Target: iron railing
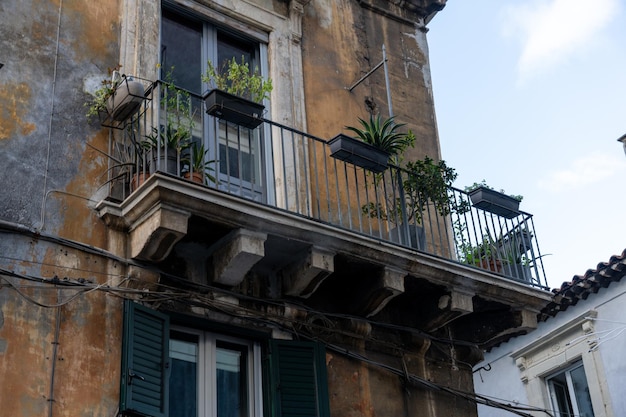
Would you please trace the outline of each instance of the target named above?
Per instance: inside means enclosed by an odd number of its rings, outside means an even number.
[[[205,186],[268,205],[394,244],[486,270],[533,286],[548,288],[532,215],[519,211],[505,217],[474,207],[467,192],[451,187],[445,189],[446,198],[431,198],[418,187],[413,173],[395,165],[377,174],[331,157],[327,141],[266,119],[256,129],[248,129],[205,114],[202,97],[157,81],[148,90],[140,111],[122,126],[112,130],[110,145],[111,164],[109,181],[111,198],[123,200],[153,172],[160,171],[201,183]]]

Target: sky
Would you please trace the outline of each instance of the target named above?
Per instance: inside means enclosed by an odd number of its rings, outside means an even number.
[[[459,174],[455,186],[462,188],[484,179],[491,187],[524,196],[520,209],[532,214],[538,241],[543,260],[549,287],[555,288],[620,253],[626,248],[624,213],[626,206],[626,154],[617,139],[626,133],[626,0],[448,0],[446,7],[428,24],[428,39],[435,108],[443,159]]]

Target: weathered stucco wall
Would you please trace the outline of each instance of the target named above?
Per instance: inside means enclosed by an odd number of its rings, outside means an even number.
[[[440,153],[434,111],[426,35],[422,22],[416,15],[404,14],[387,15],[363,6],[363,2],[350,0],[334,1],[312,1],[305,9],[302,40],[307,122],[310,133],[328,139],[343,131],[345,126],[358,126],[358,117],[368,119],[369,112],[380,113],[384,118],[389,116],[386,85],[383,67],[378,69],[351,91],[347,89],[382,61],[382,45],[386,49],[392,107],[397,122],[406,124],[417,135],[416,145],[409,158],[421,158],[426,155],[438,160]]]
[[[0,180],[3,189],[0,204],[0,221],[21,225],[24,229],[4,230],[0,233],[0,252],[3,267],[32,277],[82,279],[104,284],[112,276],[106,275],[110,265],[105,258],[63,245],[56,239],[46,240],[44,236],[76,240],[95,247],[106,247],[106,229],[92,209],[102,192],[99,188],[105,180],[106,158],[91,147],[106,150],[109,134],[95,122],[88,122],[84,105],[99,82],[119,60],[119,5],[117,1],[86,2],[82,1],[9,0],[0,3],[0,62],[4,64],[0,74]],[[76,290],[58,289],[50,285],[5,277],[0,283],[0,382],[0,414],[22,417],[47,415],[53,406],[53,416],[110,416],[117,406],[121,320],[120,301],[96,292],[78,295]]]
[[[0,72],[0,182],[3,194],[0,200],[0,220],[15,227],[0,231],[0,255],[8,269],[36,278],[32,283],[6,277],[0,284],[0,409],[5,416],[28,417],[47,415],[51,408],[53,417],[115,416],[118,401],[122,316],[120,299],[97,291],[85,293],[35,282],[37,277],[75,280],[86,279],[98,284],[116,283],[128,273],[125,267],[96,250],[100,247],[125,257],[127,243],[125,234],[107,229],[92,208],[105,194],[107,159],[101,152],[107,149],[109,132],[86,118],[84,104],[112,66],[123,63],[122,70],[147,77],[156,74],[158,21],[156,1],[133,7],[134,1],[36,0],[4,0],[0,5],[0,60],[4,65]],[[258,1],[264,12],[257,20],[270,19],[279,29],[270,33],[270,72],[278,85],[272,95],[273,119],[296,127],[308,126],[309,133],[327,139],[367,116],[371,108],[387,114],[385,83],[382,68],[351,92],[345,89],[381,61],[383,43],[387,47],[394,114],[417,134],[416,156],[439,157],[425,34],[409,16],[393,20],[350,0],[315,0],[305,5],[301,33],[298,26],[299,8],[290,8],[286,1]],[[328,354],[332,415],[361,417],[383,415],[429,416],[476,413],[474,405],[456,403],[448,397],[417,386],[406,390],[399,377],[338,355]],[[406,355],[408,371],[424,378],[464,389],[471,389],[471,370],[461,366],[453,368],[450,360]],[[204,2],[221,10],[249,8],[248,2]],[[396,355],[380,355],[379,361],[401,367]],[[303,54],[303,78],[298,77],[300,46]],[[82,247],[60,240],[64,238],[82,242]],[[146,23],[143,31],[136,31],[138,21]]]

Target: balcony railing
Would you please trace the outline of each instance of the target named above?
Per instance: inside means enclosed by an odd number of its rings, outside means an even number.
[[[391,166],[384,172],[376,174],[331,157],[327,141],[266,119],[256,129],[248,129],[205,114],[202,97],[157,81],[148,90],[148,96],[139,112],[123,126],[112,129],[110,148],[111,161],[109,182],[110,198],[123,200],[138,187],[151,173],[159,171],[202,184],[206,187],[294,213],[396,245],[486,270],[536,287],[546,287],[546,280],[532,215],[519,211],[503,216],[473,206],[467,193],[451,187],[445,189],[446,198],[433,198],[424,194],[412,173],[400,167]]]

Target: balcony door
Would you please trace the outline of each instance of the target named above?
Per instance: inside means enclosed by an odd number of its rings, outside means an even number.
[[[217,161],[213,164],[218,188],[257,201],[267,201],[266,173],[269,168],[265,162],[264,127],[249,129],[205,114],[200,97],[211,87],[201,81],[201,76],[205,71],[209,59],[217,69],[224,68],[228,61],[235,59],[239,62],[243,59],[251,69],[258,68],[263,75],[267,69],[267,47],[264,43],[225,27],[215,25],[189,13],[165,8],[162,14],[161,47],[161,77],[190,92],[193,100],[195,126],[192,140],[201,142],[208,151],[206,161]]]

